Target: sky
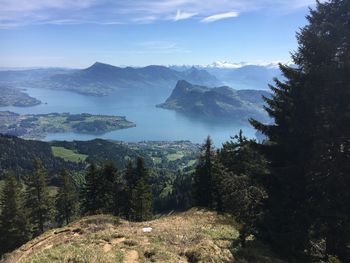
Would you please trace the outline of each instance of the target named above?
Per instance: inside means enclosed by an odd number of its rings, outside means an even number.
[[[290,61],[290,52],[297,50],[296,32],[307,23],[305,17],[314,5],[314,0],[141,0],[0,0],[0,67],[58,67],[81,68],[88,67],[96,61],[121,66],[170,65],[206,65],[216,61],[243,62],[255,64],[265,64],[278,61],[286,63]]]

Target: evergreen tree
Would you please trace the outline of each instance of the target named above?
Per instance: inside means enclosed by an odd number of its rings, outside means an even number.
[[[151,219],[152,215],[152,204],[153,200],[152,195],[152,191],[151,187],[149,183],[148,172],[144,165],[144,161],[142,158],[138,158],[135,173],[138,179],[135,187],[132,191],[131,196],[131,205],[130,214],[132,219],[136,221],[142,221]]]
[[[270,173],[267,178],[265,187],[269,197],[266,203],[266,209],[260,232],[262,239],[269,243],[281,253],[294,255],[300,253],[307,247],[308,241],[308,231],[310,226],[310,222],[307,213],[307,193],[305,172],[307,159],[310,154],[310,135],[306,128],[309,124],[308,121],[310,112],[307,108],[308,106],[302,98],[300,94],[300,84],[303,78],[301,70],[280,65],[281,70],[288,81],[283,83],[276,79],[275,82],[276,86],[271,88],[274,93],[271,99],[265,99],[268,105],[266,109],[270,116],[275,120],[275,124],[265,125],[252,120],[252,124],[269,138],[269,142],[265,145],[264,151],[270,163]]]
[[[34,228],[34,233],[35,235],[43,233],[46,225],[50,222],[52,214],[52,200],[50,199],[47,184],[47,174],[43,167],[39,159],[34,159],[33,163],[35,170],[35,172],[27,178],[26,201],[26,207],[29,211],[29,216],[30,222]]]
[[[130,189],[134,188],[136,186],[137,180],[135,173],[135,170],[131,161],[129,160],[126,166],[125,172],[125,176],[124,177],[126,181],[127,187]]]
[[[148,179],[149,175],[147,169],[146,170],[144,159],[140,157],[138,157],[136,161],[136,166],[134,174],[134,178],[133,181],[135,185],[137,184],[138,180],[142,177],[144,177]]]
[[[132,191],[135,187],[137,182],[135,173],[134,168],[131,161],[128,161],[127,165],[125,170],[124,177],[126,183],[125,192],[125,213],[124,211],[126,218],[130,218],[131,209],[132,203],[131,205],[132,195]]]
[[[268,199],[265,220],[265,228],[261,230],[267,240],[277,248],[293,254],[303,252],[310,243],[316,243],[321,240],[326,240],[326,254],[335,255],[345,262],[350,261],[349,252],[350,193],[348,190],[350,186],[349,170],[350,122],[349,106],[350,92],[350,26],[350,2],[346,0],[334,0],[321,3],[317,1],[317,6],[307,18],[309,23],[298,35],[299,49],[293,56],[296,67],[279,66],[287,81],[275,80],[275,86],[271,87],[274,94],[271,99],[265,99],[268,105],[266,109],[274,120],[273,124],[266,125],[252,120],[253,125],[270,139],[263,150],[271,163],[271,172],[267,182]]]
[[[78,207],[78,197],[77,190],[73,181],[71,177],[66,170],[62,170],[60,177],[61,185],[58,192],[56,199],[56,203],[57,217],[59,223],[61,224],[65,223],[66,224],[70,223],[73,218],[77,215]]]
[[[97,195],[100,196],[101,200],[102,200],[101,205],[101,209],[105,213],[112,213],[118,210],[116,206],[117,199],[118,193],[117,185],[118,183],[118,171],[116,167],[113,162],[109,162],[105,164],[104,165],[101,172],[101,173],[98,192]]]
[[[258,232],[258,226],[263,210],[263,203],[266,197],[266,193],[262,184],[268,172],[267,162],[259,150],[257,143],[253,140],[249,140],[243,136],[242,130],[238,135],[234,136],[231,141],[224,143],[222,149],[217,153],[218,157],[215,166],[217,167],[214,178],[217,185],[217,193],[219,194],[222,210],[228,212],[232,213],[235,217],[243,226],[240,232],[241,242],[244,247],[245,240],[248,235],[252,234],[256,235]]]
[[[81,201],[82,213],[85,214],[97,214],[100,209],[102,203],[100,199],[99,192],[100,186],[99,186],[101,182],[98,168],[97,168],[95,163],[92,162],[89,166],[86,173],[84,186],[83,186],[81,194]]]
[[[350,2],[345,0],[334,0],[318,4],[308,17],[309,25],[302,30],[298,37],[299,45],[298,52],[293,56],[296,63],[302,67],[305,75],[305,97],[309,98],[311,102],[310,134],[312,134],[312,155],[307,168],[308,190],[311,194],[310,199],[311,217],[313,224],[311,239],[326,239],[326,254],[337,256],[344,262],[350,262],[350,190],[350,110],[349,106],[350,94]]]
[[[113,162],[109,162],[104,165],[102,172],[102,177],[101,179],[103,183],[102,184],[101,194],[103,197],[104,212],[108,213],[112,213],[115,215],[124,216],[125,214],[127,202],[127,194],[126,183],[121,176]]]
[[[178,171],[175,179],[173,183],[173,189],[172,193],[175,203],[175,207],[174,208],[178,210],[184,210],[190,208],[192,205],[192,178],[191,174],[184,174],[180,171]]]
[[[268,171],[266,158],[261,154],[259,145],[253,140],[248,140],[243,134],[242,130],[240,130],[239,134],[232,137],[230,141],[225,142],[220,150],[219,149],[218,156],[219,162],[229,171],[237,175],[247,175],[254,180],[261,181],[262,177],[267,174]]]
[[[0,197],[0,255],[3,253],[8,252],[18,247],[29,240],[31,236],[29,223],[26,217],[25,210],[23,203],[22,186],[16,179],[14,173],[6,173],[5,176],[4,185]]]
[[[212,181],[212,172],[214,157],[214,152],[211,138],[208,136],[206,139],[204,144],[202,145],[201,152],[196,169],[194,175],[194,184],[193,188],[194,192],[194,197],[196,205],[206,207],[212,207],[213,200]]]

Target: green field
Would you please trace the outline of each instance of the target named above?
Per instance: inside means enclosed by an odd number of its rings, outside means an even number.
[[[59,157],[65,160],[66,161],[77,162],[85,161],[85,160],[88,156],[89,155],[80,154],[73,151],[69,149],[63,148],[65,147],[60,147],[52,146],[51,148],[54,156]]]
[[[152,159],[155,165],[156,164],[161,164],[162,160],[162,158],[158,157],[152,157]]]
[[[175,161],[180,159],[184,157],[184,153],[182,151],[178,151],[178,152],[171,154],[169,154],[166,156],[169,161]]]
[[[187,166],[190,167],[196,164],[197,160],[190,160],[189,162],[188,160]]]

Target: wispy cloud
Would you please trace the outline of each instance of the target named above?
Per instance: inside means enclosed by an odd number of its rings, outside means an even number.
[[[204,22],[211,22],[238,14],[264,9],[275,10],[287,10],[290,12],[296,9],[314,4],[314,0],[214,0],[137,0],[130,1],[120,0],[22,0],[0,0],[0,27],[8,27],[43,24],[55,24],[59,25],[76,24],[80,23],[82,24],[95,22],[96,24],[107,25],[125,23],[151,23],[156,21],[167,20],[177,21],[187,19],[201,20]],[[66,21],[68,22],[57,23],[57,21]],[[75,21],[71,23],[68,21]]]
[[[197,15],[199,13],[189,12],[182,12],[181,10],[177,10],[177,12],[174,18],[172,19],[175,21],[183,20],[188,19]]]
[[[134,53],[146,53],[161,54],[180,53],[191,53],[191,51],[183,48],[176,43],[175,42],[167,41],[162,41],[158,40],[160,41],[149,41],[138,43],[136,47],[141,48]]]
[[[156,19],[157,21],[157,17],[153,15],[148,15],[150,16],[144,16],[133,18],[132,17],[131,22],[133,22],[139,24],[146,24],[153,23]]]
[[[2,12],[27,12],[43,10],[52,9],[56,9],[56,10],[69,8],[73,10],[78,9],[88,8],[96,4],[97,0],[77,0],[73,1],[67,0],[30,0],[32,1],[24,0],[0,0],[1,8]]]
[[[151,49],[173,49],[177,47],[177,44],[173,42],[163,41],[147,41],[145,42],[139,43],[138,46],[140,46],[144,48]]]
[[[204,23],[209,23],[224,19],[236,17],[239,15],[238,12],[236,12],[232,11],[234,12],[229,12],[225,13],[217,14],[206,17],[205,18],[200,21]]]

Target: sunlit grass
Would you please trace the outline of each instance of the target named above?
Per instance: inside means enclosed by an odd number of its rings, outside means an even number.
[[[65,160],[65,161],[78,162],[76,163],[84,161],[88,157],[88,155],[80,154],[73,151],[69,149],[63,148],[65,147],[60,147],[52,146],[52,151],[54,155],[54,156],[59,157]]]

